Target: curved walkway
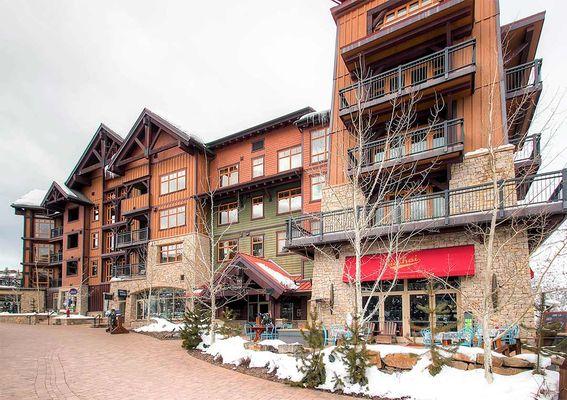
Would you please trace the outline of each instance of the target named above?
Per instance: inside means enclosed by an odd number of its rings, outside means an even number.
[[[83,326],[63,326],[0,324],[0,399],[202,399],[206,400],[229,399],[233,400],[296,399],[302,400],[348,398],[327,393],[295,388],[279,383],[257,378],[226,369],[189,356],[180,346],[180,341],[162,341],[139,334],[116,335],[110,336],[102,330]]]

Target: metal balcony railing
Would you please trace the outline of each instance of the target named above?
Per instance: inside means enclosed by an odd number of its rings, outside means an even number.
[[[428,152],[439,149],[445,149],[451,146],[464,143],[464,123],[463,119],[454,119],[404,133],[401,133],[395,137],[389,137],[364,144],[361,149],[357,147],[349,149],[349,153],[350,169],[356,168],[358,162],[362,162],[361,167],[366,168],[382,165],[386,162],[396,160],[401,160],[405,157],[410,157],[422,155],[426,157]],[[362,153],[360,157],[358,153]]]
[[[145,264],[133,264],[129,265],[112,265],[112,278],[123,278],[142,277],[146,275],[146,268]]]
[[[148,240],[148,228],[144,228],[142,229],[117,233],[116,236],[116,248],[124,247],[135,244],[144,242]]]
[[[506,91],[508,95],[517,92],[517,91],[534,87],[541,83],[541,77],[542,59],[538,59],[506,70]]]
[[[492,184],[485,184],[469,187],[451,189],[436,193],[407,197],[399,200],[385,201],[376,206],[360,207],[306,215],[287,219],[287,246],[293,246],[296,239],[317,238],[320,243],[325,241],[326,235],[340,233],[348,236],[357,222],[366,221],[362,225],[367,231],[375,228],[396,226],[423,221],[445,220],[445,224],[450,225],[451,217],[470,215],[475,213],[488,214],[497,207],[500,217],[507,211],[512,212],[536,205],[544,205],[554,203],[562,203],[567,196],[566,192],[567,168],[565,170],[519,178],[499,181],[496,192]],[[359,218],[354,218],[356,212]]]
[[[54,238],[61,237],[63,234],[63,228],[61,225],[60,227],[56,227],[51,229],[51,236],[49,237]]]
[[[340,111],[360,103],[364,103],[396,94],[400,95],[413,87],[441,78],[451,79],[451,74],[465,68],[476,65],[476,41],[472,39],[437,52],[406,64],[401,65],[394,69],[361,80],[339,91]]]
[[[62,252],[52,252],[54,253],[50,253],[49,262],[52,263],[61,263],[63,258],[62,256]]]
[[[535,135],[528,136],[523,140],[514,140],[510,142],[518,147],[514,155],[514,162],[517,164],[529,162],[536,162],[540,159],[541,155],[541,134],[533,134]]]

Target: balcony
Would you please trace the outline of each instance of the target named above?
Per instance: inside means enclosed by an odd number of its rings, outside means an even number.
[[[146,277],[146,268],[145,264],[132,264],[130,265],[113,265],[111,273],[112,273],[112,278],[123,279],[129,279],[142,277]]]
[[[149,194],[144,194],[133,197],[121,200],[121,213],[123,216],[136,214],[137,213],[141,213],[147,211],[149,208]]]
[[[378,237],[400,232],[413,232],[434,229],[436,230],[476,223],[480,224],[489,222],[494,209],[498,209],[498,219],[527,217],[531,216],[554,215],[563,218],[567,209],[567,184],[567,169],[560,171],[509,180],[500,181],[496,194],[491,183],[468,187],[446,190],[441,192],[404,198],[400,200],[383,202],[376,206],[361,207],[319,213],[287,219],[287,247],[292,250],[311,247],[314,245],[348,241],[352,237],[354,224],[360,221],[367,221],[364,235],[370,237]],[[355,211],[359,217],[355,218]]]
[[[339,114],[343,120],[351,119],[352,115],[365,109],[374,110],[391,107],[391,101],[396,98],[405,96],[420,91],[425,95],[430,90],[432,95],[434,87],[436,92],[454,90],[459,90],[472,87],[472,76],[476,70],[476,43],[474,39],[450,47],[406,64],[401,65],[394,69],[361,80],[339,91],[340,107]]]
[[[527,137],[522,141],[515,140],[510,142],[516,146],[517,150],[514,156],[514,164],[516,172],[516,176],[523,176],[535,174],[541,165],[541,134],[535,134]]]
[[[62,238],[63,234],[63,228],[61,225],[60,227],[56,227],[51,229],[50,234],[50,238],[53,239]]]
[[[61,264],[63,259],[63,256],[61,251],[57,252],[54,252],[50,253],[49,259],[49,263],[52,264]]]
[[[528,131],[536,109],[543,88],[541,77],[542,59],[538,59],[506,70],[506,95],[507,111],[509,130],[508,134],[510,139],[517,140],[525,136]]]
[[[142,244],[148,241],[148,228],[142,228],[144,229],[132,230],[134,231],[121,232],[116,234],[116,249],[119,249],[139,244]]]
[[[350,163],[349,168],[350,173],[357,167],[359,161],[362,174],[378,170],[386,170],[394,166],[412,162],[420,162],[432,159],[443,159],[458,156],[464,151],[464,119],[455,119],[405,133],[398,138],[392,137],[382,139],[365,144],[362,149],[362,155],[358,156],[359,148],[348,149]]]

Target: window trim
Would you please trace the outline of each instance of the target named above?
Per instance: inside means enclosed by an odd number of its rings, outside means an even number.
[[[322,201],[323,195],[323,186],[321,189],[321,198],[317,199],[313,199],[313,178],[319,177],[323,177],[323,181],[318,183],[320,185],[324,185],[326,182],[326,175],[324,174],[315,174],[310,176],[310,203],[319,203]]]
[[[265,176],[265,155],[261,155],[256,157],[251,158],[251,179],[257,179],[261,178]],[[254,161],[261,159],[262,159],[262,174],[257,176],[254,176]]]
[[[225,226],[235,224],[239,222],[239,217],[238,202],[234,201],[236,202],[230,202],[221,204],[220,203],[218,207],[217,226]],[[223,211],[230,210],[234,210],[232,209],[236,209],[236,221],[232,222],[230,221],[226,223],[221,223],[221,214]],[[233,208],[229,208],[227,207],[232,205],[236,206]],[[230,211],[228,215],[229,217],[230,220]]]
[[[293,254],[293,252],[289,251],[289,250],[281,252],[280,253],[279,246],[279,238],[280,234],[282,234],[286,236],[286,238],[283,240],[287,240],[287,232],[284,230],[282,231],[277,231],[276,234],[276,255],[279,256],[284,256]]]
[[[66,249],[69,250],[74,249],[78,249],[79,247],[79,233],[77,232],[70,232],[67,236],[66,245]],[[76,235],[77,239],[77,245],[73,247],[69,247],[70,237],[74,235]]]
[[[264,258],[265,252],[265,235],[263,234],[260,234],[256,235],[251,235],[250,240],[250,254],[255,257],[257,257]],[[263,255],[259,256],[254,255],[253,248],[254,243],[253,240],[255,238],[262,238],[262,254]]]
[[[187,225],[187,208],[185,204],[181,205],[167,208],[160,210],[159,211],[159,230],[161,231],[169,229],[182,227]],[[167,223],[168,221],[167,227],[162,227],[161,220],[163,218],[162,213],[171,210],[178,210],[179,208],[183,208],[183,213],[185,216],[184,221],[185,219],[184,224],[171,226],[169,224],[169,214],[167,214]],[[175,213],[176,217],[176,222],[178,219],[177,215],[181,214],[182,213],[178,212],[177,212]]]
[[[255,196],[251,198],[251,214],[250,212],[251,220],[253,221],[260,220],[265,218],[265,211],[264,196],[262,195],[258,196]],[[254,203],[254,199],[257,199],[260,198],[262,199],[262,216],[260,217],[254,217],[253,210]]]
[[[277,200],[276,209],[276,215],[287,215],[292,213],[301,212],[303,209],[303,194],[301,188],[302,187],[294,187],[296,188],[292,188],[279,191],[276,194],[276,202]],[[290,195],[288,198],[290,203],[290,207],[289,211],[286,211],[280,212],[279,207],[280,193],[284,193],[285,192],[290,192]],[[296,210],[292,210],[291,207],[291,197],[292,199],[291,192],[294,190],[299,190],[299,196],[301,199],[301,206],[300,208]]]
[[[265,138],[259,138],[251,142],[251,153],[257,152],[260,151],[265,150]],[[262,147],[258,149],[254,150],[254,144],[261,141],[262,143]]]
[[[239,162],[232,164],[221,167],[218,168],[218,186],[219,188],[223,188],[232,186],[236,185],[240,183],[240,173]],[[237,178],[237,182],[232,184],[230,184],[223,186],[222,183],[222,178],[223,174],[221,172],[222,170],[232,168],[232,167],[236,167]]]
[[[328,162],[329,158],[330,148],[330,144],[331,136],[330,138],[329,128],[322,128],[320,129],[315,129],[310,131],[309,142],[310,146],[310,150],[309,159],[311,165],[314,165],[323,163]],[[323,152],[315,154],[317,156],[325,155],[323,159],[317,161],[313,161],[314,154],[313,151],[313,133],[319,133],[323,132],[323,139],[325,148]],[[316,138],[319,139],[321,138]]]
[[[65,276],[68,277],[73,276],[78,276],[79,274],[79,261],[78,259],[76,260],[67,260],[65,263]],[[71,263],[76,263],[76,267],[77,269],[76,273],[72,274],[69,274],[68,271],[68,264]]]
[[[91,233],[91,249],[98,249],[100,246],[100,236],[98,231]],[[95,236],[96,238],[96,247],[95,244]]]
[[[92,222],[98,222],[100,219],[100,210],[98,205],[94,205],[92,211]]]
[[[98,260],[96,259],[90,261],[90,267],[89,276],[94,277],[98,276]],[[96,274],[93,273],[93,266],[96,266]]]
[[[304,157],[303,147],[300,143],[299,145],[294,145],[286,148],[280,149],[277,152],[277,167],[278,173],[290,171],[303,167],[303,155]],[[289,159],[290,157],[290,167],[289,169],[281,170],[280,167],[280,153],[286,151],[289,150],[290,152]],[[291,150],[299,147],[300,151],[300,155],[301,163],[299,167],[292,167],[291,163],[292,153],[291,155]]]
[[[80,220],[80,213],[78,205],[77,207],[70,207],[67,211],[67,222],[76,222]],[[70,217],[70,213],[71,211],[75,211],[77,212],[77,216],[76,218],[71,220]]]
[[[159,178],[159,196],[164,196],[181,191],[187,189],[187,171],[186,167],[181,169],[165,173],[160,175]],[[184,172],[185,182],[184,187],[180,189],[178,183],[176,184],[178,188],[177,189],[173,191],[169,191],[165,193],[162,192],[162,178],[164,177],[168,177],[176,173],[176,177],[172,179],[166,179],[168,180],[164,181],[168,183],[168,190],[169,188],[169,182],[174,180],[178,182],[179,180],[179,174],[180,172]]]
[[[157,264],[161,265],[177,263],[182,262],[183,254],[183,242],[178,242],[174,243],[164,244],[158,247],[158,262]],[[169,249],[165,251],[167,252],[169,258],[169,253],[174,253],[174,261],[163,261],[163,256],[164,250],[162,249],[169,247],[173,247],[173,249]],[[179,251],[179,253],[176,252]]]
[[[236,242],[236,246],[234,246],[236,250],[232,253],[234,254],[238,253],[239,243],[239,239],[237,238],[233,238],[231,239],[227,239],[220,241],[217,245],[217,263],[222,263],[231,261],[234,257],[229,258],[225,259],[220,257],[220,252],[222,247],[223,250],[226,247],[222,246],[221,248],[221,244],[225,244],[224,243],[233,241]]]

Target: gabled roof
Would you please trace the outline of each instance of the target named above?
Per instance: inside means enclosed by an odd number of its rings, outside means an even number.
[[[206,145],[211,149],[213,149],[230,144],[237,141],[243,140],[255,135],[264,133],[295,122],[304,115],[315,112],[314,108],[308,107],[303,108],[295,111],[273,119],[255,126],[246,129],[210,142]]]
[[[138,134],[140,133],[140,129],[143,125],[146,118],[147,118],[154,124],[165,131],[172,136],[185,148],[196,148],[207,151],[206,147],[198,137],[190,134],[180,128],[157,114],[146,108],[144,108],[137,119],[124,140],[116,155],[111,162],[110,166],[111,170],[123,159],[126,153],[134,143]]]
[[[501,34],[505,52],[508,54],[504,54],[505,58],[506,68],[512,67],[533,61],[535,58],[542,32],[546,14],[545,11],[521,19],[508,24],[501,27]]]
[[[123,139],[106,125],[101,123],[82,154],[65,183],[68,187],[73,188],[80,184],[79,180],[81,175],[86,174],[99,168],[104,168],[104,164],[108,164],[110,160],[108,158],[106,154],[102,154],[97,147],[100,147],[101,141],[104,138],[108,138],[113,143],[107,144],[108,149],[113,147],[118,148],[122,143]],[[90,165],[86,165],[90,162]]]
[[[54,181],[45,195],[41,204],[42,207],[48,209],[62,209],[66,202],[70,202],[83,205],[92,205],[92,202],[85,196],[81,193],[68,187],[61,183]]]
[[[46,190],[40,189],[34,189],[22,196],[11,204],[11,207],[16,208],[44,209],[41,205],[44,198],[47,192]]]

